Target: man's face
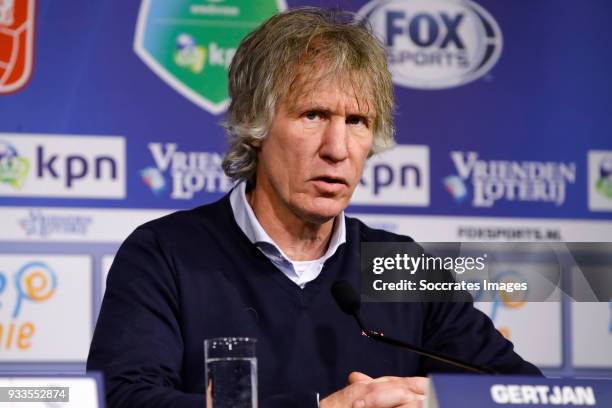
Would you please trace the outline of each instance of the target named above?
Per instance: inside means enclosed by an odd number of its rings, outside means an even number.
[[[351,196],[360,179],[365,161],[372,147],[375,113],[368,108],[365,98],[356,98],[351,87],[340,87],[336,81],[323,81],[307,92],[295,92],[278,106],[267,137],[261,142],[255,187],[257,194],[263,194],[277,211],[289,211],[305,222],[322,223],[338,215],[348,204]]]

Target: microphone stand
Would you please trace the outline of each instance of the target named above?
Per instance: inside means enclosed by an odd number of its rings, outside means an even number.
[[[404,348],[430,358],[480,374],[497,374],[495,371],[489,368],[473,364],[448,356],[421,348],[390,337],[385,336],[373,331],[367,329],[356,312],[352,314],[356,320],[358,325],[366,336],[374,340],[387,344]]]

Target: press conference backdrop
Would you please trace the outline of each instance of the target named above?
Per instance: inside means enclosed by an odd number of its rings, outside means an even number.
[[[148,0],[136,1],[4,0],[0,8],[0,371],[82,371],[104,289],[104,280],[119,244],[137,225],[175,210],[193,207],[219,199],[233,186],[219,167],[226,145],[221,125],[227,104],[226,73],[239,40],[268,16],[287,7],[331,4],[327,2],[264,0]],[[612,5],[606,0],[463,1],[441,0],[391,0],[383,1],[337,1],[332,4],[356,12],[372,26],[387,48],[397,101],[396,122],[398,147],[370,160],[348,211],[372,225],[409,235],[420,241],[612,241],[612,41]],[[553,375],[612,376],[612,303],[505,303],[501,301],[479,304],[523,355]],[[508,263],[505,269],[528,275],[532,264]]]

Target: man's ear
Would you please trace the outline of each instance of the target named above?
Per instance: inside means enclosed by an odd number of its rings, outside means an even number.
[[[253,147],[254,150],[259,151],[262,145],[263,139],[259,139],[253,138],[249,141],[250,146]]]

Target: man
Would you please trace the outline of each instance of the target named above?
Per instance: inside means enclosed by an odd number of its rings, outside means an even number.
[[[411,241],[406,237],[370,229],[357,220],[345,217],[343,213],[361,176],[365,160],[375,152],[393,145],[392,109],[393,105],[392,85],[383,47],[365,27],[351,22],[347,14],[301,8],[276,15],[243,40],[230,67],[229,89],[232,100],[225,123],[231,144],[223,165],[228,175],[239,182],[229,195],[215,203],[165,217],[141,226],[126,240],[115,258],[89,356],[88,369],[102,370],[107,380],[107,396],[111,407],[202,407],[204,403],[203,339],[226,336],[257,337],[260,405],[264,407],[409,407],[419,403],[425,391],[424,375],[433,370],[453,370],[402,350],[371,342],[336,306],[329,290],[334,281],[345,278],[358,287],[360,242]],[[520,359],[487,318],[467,303],[368,304],[363,306],[362,317],[377,324],[377,329],[411,342],[508,373],[539,373],[538,369]]]

